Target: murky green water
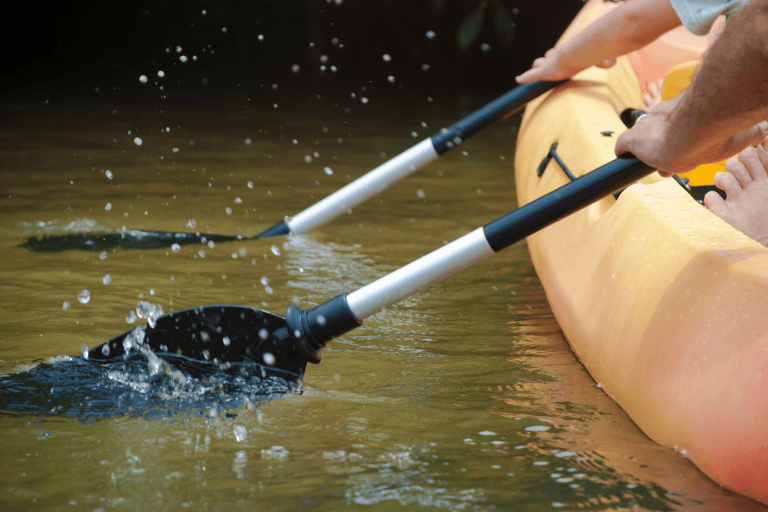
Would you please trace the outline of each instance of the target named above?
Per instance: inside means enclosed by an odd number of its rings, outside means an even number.
[[[292,302],[306,308],[363,285],[514,208],[513,123],[507,121],[480,134],[441,160],[311,235],[165,249],[38,253],[17,247],[30,237],[126,228],[253,235],[305,207],[482,104],[476,100],[443,109],[432,103],[403,104],[316,99],[248,102],[238,96],[227,102],[166,105],[4,105],[2,132],[0,368],[6,410],[0,411],[0,501],[3,509],[302,510],[735,510],[761,507],[717,487],[682,457],[650,441],[594,383],[571,353],[554,320],[523,243],[517,245],[371,318],[365,325],[331,344],[319,366],[310,366],[300,391],[267,401],[228,402],[217,387],[193,387],[173,395],[156,386],[139,386],[135,374],[118,381],[79,362],[53,357],[80,354],[83,343],[91,348],[131,328],[125,317],[142,300],[162,307],[165,313],[196,306],[222,303],[254,306],[280,314]],[[8,381],[50,367],[57,377],[41,387],[7,386]],[[88,289],[88,303],[77,300]]]

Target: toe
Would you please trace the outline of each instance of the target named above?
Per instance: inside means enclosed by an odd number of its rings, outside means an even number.
[[[707,208],[713,213],[719,217],[723,218],[726,214],[727,210],[727,206],[724,199],[720,195],[720,194],[714,191],[708,191],[704,197],[704,203]]]
[[[743,189],[737,178],[733,173],[728,171],[728,167],[726,164],[726,172],[717,172],[714,177],[714,184],[720,189],[724,191],[729,198],[736,198]],[[716,194],[720,195],[715,192],[712,193]]]
[[[754,179],[768,180],[768,153],[762,144],[756,147],[756,153],[759,160],[762,168],[757,174]]]
[[[752,179],[750,174],[741,160],[742,154],[740,153],[737,158],[732,158],[727,161],[725,165],[725,174],[733,176],[741,188],[744,188]]]
[[[760,178],[761,173],[765,175],[765,169],[757,152],[756,148],[749,147],[739,153],[739,160],[743,165],[747,174],[743,177],[750,182]],[[742,186],[746,186],[747,183],[740,180]]]

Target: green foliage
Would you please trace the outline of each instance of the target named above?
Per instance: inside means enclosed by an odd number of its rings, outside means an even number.
[[[476,43],[482,33],[486,18],[490,15],[492,19],[490,26],[494,33],[495,38],[504,46],[508,46],[513,41],[515,24],[512,18],[513,10],[508,8],[499,0],[481,0],[462,21],[459,26],[456,37],[457,46],[464,53]]]

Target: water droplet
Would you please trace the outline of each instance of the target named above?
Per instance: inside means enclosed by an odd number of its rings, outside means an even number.
[[[311,156],[307,155],[305,155],[304,160],[307,163],[311,163],[313,159],[312,158]]]
[[[427,64],[423,64],[421,67],[422,70],[424,71],[428,71],[430,70],[430,66]]]
[[[228,214],[226,215],[231,215],[232,213],[232,209],[230,207],[226,207],[225,210],[225,212]]]
[[[225,336],[224,336],[222,340],[224,346],[230,346],[231,341],[229,337]]]
[[[100,254],[100,259],[103,260],[107,258],[107,253],[106,251],[102,251]]]
[[[171,248],[174,253],[178,253],[180,250],[180,245],[176,243],[172,244]]]
[[[416,194],[418,198],[423,199],[427,196],[426,195],[424,191],[419,189],[420,190],[417,190]]]
[[[103,277],[103,281],[102,279],[104,285],[107,285],[111,283],[111,278],[109,274],[107,274]]]
[[[324,170],[325,174],[328,175],[332,175],[333,173],[332,169],[329,167],[325,167]]]
[[[141,83],[145,83],[149,80],[148,79],[146,75],[141,75],[139,78],[139,79]]]
[[[298,64],[294,64],[291,68],[292,72],[295,73],[299,73],[300,69],[299,65]]]
[[[245,140],[245,144],[247,145],[251,145],[252,144],[252,140],[250,138],[246,138]]]
[[[190,219],[187,223],[186,226],[190,228],[191,229],[195,229],[196,225],[196,223],[194,219]]]
[[[264,39],[264,38],[263,34],[259,34],[257,37],[259,41],[263,41]]]
[[[394,83],[396,79],[395,78],[394,76],[390,75],[387,79],[390,83]]]
[[[70,302],[66,301],[63,304],[63,310],[65,310],[65,311],[70,309]]]
[[[274,355],[269,352],[265,352],[263,356],[263,360],[265,364],[269,366],[273,366],[275,364],[276,360]]]
[[[414,138],[418,137],[418,135],[416,131],[412,131],[411,134],[412,137]]]
[[[107,203],[105,207],[106,212],[107,211],[110,211],[112,207],[111,203]]]
[[[227,29],[226,27],[222,27],[222,33],[227,33]]]
[[[426,37],[429,39],[433,39],[435,36],[436,35],[435,32],[430,30],[426,32]]]
[[[390,62],[391,60],[391,56],[388,54],[384,54],[382,57],[385,62]]]
[[[137,321],[137,317],[135,312],[134,311],[130,311],[126,316],[126,321],[128,324],[132,324],[136,322]]]
[[[481,50],[484,52],[488,52],[490,49],[490,45],[486,44],[482,44],[481,46]]]
[[[241,442],[247,438],[247,429],[243,426],[239,425],[235,425],[233,429],[234,434],[237,441],[237,442]]]
[[[82,344],[81,346],[82,356],[85,360],[88,360],[89,355],[89,351],[87,346],[86,344]]]
[[[164,71],[160,70],[159,70],[157,74],[158,77],[163,78],[164,76]]]
[[[109,344],[110,343],[105,343],[102,347],[101,351],[102,353],[105,357],[109,356],[110,351]]]
[[[137,137],[134,138],[134,142],[137,146],[141,146],[143,142],[141,138]]]
[[[111,180],[113,178],[113,174],[110,170],[106,170],[105,172],[105,176],[109,179]]]
[[[188,60],[188,58],[186,56],[182,55],[180,56],[180,60],[182,63],[186,63]]]
[[[259,337],[261,340],[265,340],[268,339],[269,335],[269,333],[266,328],[261,328],[258,333]]]
[[[271,248],[271,252],[276,256],[280,256],[280,254],[281,254],[279,249],[276,245],[272,245]]]
[[[78,295],[77,300],[81,303],[85,304],[89,302],[90,300],[90,294],[88,290],[84,288]]]

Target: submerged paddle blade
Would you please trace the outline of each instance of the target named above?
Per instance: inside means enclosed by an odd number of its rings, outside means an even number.
[[[93,251],[97,252],[119,248],[126,249],[167,249],[174,245],[204,244],[210,242],[226,242],[245,239],[245,237],[236,236],[194,233],[183,233],[137,230],[128,230],[120,232],[95,234],[91,233],[77,233],[62,235],[53,235],[40,238],[31,237],[23,244],[19,246],[35,252],[59,252],[70,250]]]
[[[287,339],[286,321],[281,317],[265,311],[245,306],[217,305],[183,310],[158,318],[153,327],[148,323],[139,326],[89,351],[88,360],[106,362],[125,357],[133,352],[148,348],[160,358],[165,354],[196,360],[222,363],[251,362],[261,365],[268,374],[278,374],[285,377],[284,372],[289,372],[299,378],[303,376],[307,360],[297,353],[292,342]]]

